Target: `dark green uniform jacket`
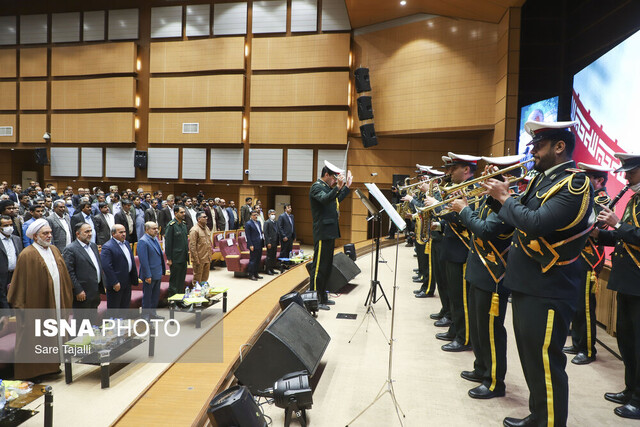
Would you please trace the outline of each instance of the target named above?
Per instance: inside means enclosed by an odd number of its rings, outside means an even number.
[[[319,178],[311,187],[309,195],[313,222],[313,237],[314,241],[336,239],[340,237],[339,222],[338,203],[345,199],[351,191],[345,184],[339,191],[337,185],[332,188]]]

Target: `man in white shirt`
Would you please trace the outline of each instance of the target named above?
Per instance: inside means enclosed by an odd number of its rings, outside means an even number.
[[[229,215],[227,210],[226,209],[226,202],[224,199],[220,199],[219,202],[219,207],[225,222],[224,230],[227,231],[230,229],[229,226]]]
[[[197,224],[197,213],[195,209],[193,209],[193,201],[190,197],[185,200],[185,205],[187,212],[187,214],[191,217],[193,225]]]

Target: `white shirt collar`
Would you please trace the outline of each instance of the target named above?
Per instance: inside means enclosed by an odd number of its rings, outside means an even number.
[[[549,176],[554,172],[562,167],[567,165],[573,161],[571,160],[570,160],[554,166],[546,170],[544,173],[547,176]]]

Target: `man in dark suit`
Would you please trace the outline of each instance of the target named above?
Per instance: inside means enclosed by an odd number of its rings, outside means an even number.
[[[569,129],[579,122],[565,122],[549,123],[528,121],[524,128],[533,138],[530,143],[536,171],[540,172],[518,198],[509,197],[509,183],[490,178],[482,184],[494,201],[490,206],[507,223],[515,227],[513,243],[509,252],[509,267],[506,271],[504,284],[512,293],[513,326],[521,364],[530,393],[529,402],[530,415],[523,419],[505,418],[502,423],[507,427],[530,425],[566,425],[568,414],[568,378],[565,370],[567,357],[562,352],[574,311],[581,279],[580,265],[575,262],[584,247],[593,223],[593,191],[588,178],[582,171],[574,168],[575,164],[571,159],[575,144],[575,136]]]
[[[96,230],[91,213],[91,205],[87,202],[79,202],[77,212],[72,216],[70,221],[71,229],[75,231],[77,224],[84,222],[88,223],[91,227],[92,231],[91,236],[91,240],[94,244],[96,241]],[[76,237],[75,233],[72,231],[72,238],[75,239]]]
[[[80,221],[74,229],[77,239],[64,249],[63,255],[73,286],[74,299],[73,304],[74,309],[79,309],[79,311],[74,311],[74,316],[80,319],[89,319],[95,324],[97,312],[97,308],[100,302],[100,289],[103,285],[103,271],[97,246],[96,244],[91,242],[92,229],[89,224]]]
[[[175,219],[174,212],[174,197],[172,194],[167,197],[167,206],[159,212],[158,217],[158,224],[161,236],[165,236],[167,226],[171,220]]]
[[[58,199],[53,204],[53,212],[47,219],[52,230],[53,243],[60,251],[62,253],[67,245],[71,243],[73,239],[69,215],[66,212],[65,203],[63,199]]]
[[[145,223],[148,222],[154,222],[158,223],[158,209],[157,211],[158,204],[158,200],[156,199],[152,199],[150,208],[145,211]]]
[[[238,217],[237,210],[235,207],[235,203],[232,199],[229,203],[229,205],[226,209],[229,219],[229,230],[233,230],[237,229],[240,224],[238,220]]]
[[[277,248],[279,240],[279,233],[275,215],[275,210],[271,209],[268,212],[268,218],[265,222],[264,227],[264,243],[267,247],[265,271],[269,276],[275,274],[274,270],[276,263]]]
[[[120,224],[115,224],[111,231],[112,238],[107,241],[102,247],[101,254],[101,259],[104,270],[105,280],[106,278],[105,286],[107,297],[107,308],[112,311],[111,315],[114,317],[126,317],[125,310],[129,308],[131,299],[131,287],[138,282],[138,276],[133,253],[129,244],[126,240],[126,229]]]
[[[247,270],[249,274],[248,278],[254,281],[263,278],[258,273],[262,253],[263,243],[263,235],[261,225],[258,221],[258,211],[254,209],[251,213],[251,219],[245,223],[245,235],[250,252],[250,261]]]
[[[111,239],[111,228],[108,221],[106,217],[109,213],[109,208],[107,202],[100,202],[99,205],[99,209],[98,214],[93,217],[93,219],[96,229],[97,236],[96,237],[96,243],[99,247]]]
[[[124,226],[126,231],[126,238],[128,242],[132,244],[136,242],[137,238],[135,226],[135,215],[132,210],[132,205],[130,199],[122,199],[122,210],[114,216],[115,224],[120,224]]]
[[[277,223],[281,241],[281,257],[287,258],[292,250],[294,240],[296,236],[295,231],[294,219],[292,213],[292,209],[291,204],[285,204],[284,211],[279,217]]]
[[[245,201],[245,205],[242,206],[240,212],[240,224],[246,224],[251,218],[251,213],[253,209],[252,204],[252,198],[250,197],[246,197]]]
[[[18,257],[23,248],[20,237],[13,234],[13,222],[11,217],[3,214],[0,218],[0,309],[9,308],[7,297],[7,289],[8,285],[11,281]]]
[[[6,215],[12,218],[14,230],[13,234],[22,238],[22,229],[20,220],[17,214],[17,209],[13,201],[9,200],[2,200],[0,203],[0,215]]]
[[[225,231],[226,227],[226,221],[223,213],[223,209],[220,205],[220,199],[216,197],[215,202],[215,206],[214,206],[216,214],[216,227],[217,231]]]
[[[162,250],[157,240],[158,230],[158,225],[152,221],[145,223],[145,234],[138,243],[137,248],[137,253],[140,263],[139,277],[143,282],[143,299],[142,303],[143,315],[147,318],[159,318],[155,311],[159,301],[161,279],[166,270],[166,267]]]
[[[335,239],[340,237],[338,203],[345,199],[350,192],[349,186],[351,185],[352,177],[349,170],[345,178],[343,170],[326,161],[320,177],[311,187],[309,196],[313,221],[314,256],[310,281],[310,289],[317,291],[319,302],[319,309],[328,310],[333,301],[329,301],[326,291],[326,283],[331,275]]]

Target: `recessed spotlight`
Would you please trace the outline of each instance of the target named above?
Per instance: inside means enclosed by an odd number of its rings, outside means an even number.
[[[405,6],[407,2],[405,0],[401,0],[403,1],[400,1],[400,5],[403,6]]]

